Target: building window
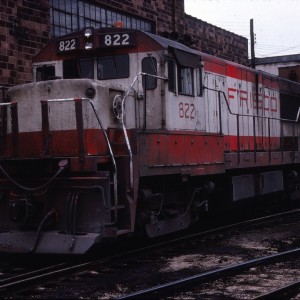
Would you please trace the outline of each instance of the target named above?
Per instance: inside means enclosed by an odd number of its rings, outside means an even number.
[[[87,1],[79,0],[50,0],[50,9],[51,31],[52,37],[58,37],[78,30],[87,27],[93,27],[97,28],[112,27],[116,21],[122,21],[125,28],[137,29],[149,32],[154,32],[153,22],[140,18],[129,15],[106,8],[100,5],[93,4]]]
[[[294,69],[290,71],[289,74],[289,79],[293,81],[297,81],[298,78],[297,77],[296,69],[295,71]]]

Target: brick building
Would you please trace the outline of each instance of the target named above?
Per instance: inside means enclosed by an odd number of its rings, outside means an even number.
[[[31,60],[45,44],[52,38],[69,33],[83,27],[95,26],[100,27],[108,27],[113,25],[115,21],[122,20],[126,27],[139,29],[178,39],[193,40],[192,47],[198,50],[246,65],[248,60],[248,43],[247,39],[217,27],[185,14],[184,9],[184,0],[164,0],[160,1],[150,0],[44,0],[37,1],[32,0],[1,0],[0,5],[0,85],[11,85],[20,84],[31,81],[32,76],[31,69]]]

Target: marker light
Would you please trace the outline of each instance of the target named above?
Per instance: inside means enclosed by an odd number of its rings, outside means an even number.
[[[86,38],[90,38],[88,37],[92,36],[93,32],[92,34],[92,29],[91,28],[87,28],[86,30],[85,28],[84,34]]]
[[[93,44],[90,42],[86,42],[85,47],[86,50],[89,50],[93,48]]]

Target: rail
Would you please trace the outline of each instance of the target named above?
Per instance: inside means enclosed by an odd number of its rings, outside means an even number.
[[[256,258],[243,262],[200,273],[190,276],[189,276],[163,284],[142,290],[118,297],[117,299],[143,299],[160,298],[163,296],[170,296],[174,294],[175,290],[186,288],[186,287],[198,284],[200,282],[206,282],[224,277],[225,278],[230,275],[238,274],[254,266],[265,265],[274,263],[275,261],[279,261],[291,257],[297,257],[300,253],[300,247],[295,249],[289,250],[282,252],[262,257]]]

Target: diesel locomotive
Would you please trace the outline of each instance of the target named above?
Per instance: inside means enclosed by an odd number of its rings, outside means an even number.
[[[155,237],[187,228],[208,210],[274,194],[284,195],[286,199],[298,199],[300,158],[299,145],[299,122],[300,84],[197,51],[179,42],[146,32],[116,27],[99,29],[87,28],[52,40],[33,60],[33,82],[9,88],[0,106],[0,252],[80,254],[108,239],[143,233]]]

